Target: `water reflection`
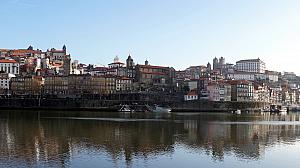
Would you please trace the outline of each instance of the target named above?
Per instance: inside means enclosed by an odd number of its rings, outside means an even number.
[[[224,161],[226,156],[234,155],[237,158],[248,160],[260,160],[264,155],[267,148],[270,148],[277,144],[292,144],[296,143],[300,135],[299,114],[282,115],[262,114],[264,115],[252,114],[239,116],[227,114],[173,114],[165,116],[154,116],[150,114],[141,114],[129,116],[123,116],[123,114],[108,114],[106,113],[90,115],[86,119],[86,112],[76,112],[77,115],[72,114],[56,116],[52,113],[51,115],[45,113],[27,112],[1,112],[0,119],[0,167],[76,167],[80,163],[87,164],[87,167],[93,167],[102,164],[106,167],[139,167],[140,162],[147,162],[163,156],[172,158],[180,148],[184,148],[184,152],[202,153],[216,161]]]

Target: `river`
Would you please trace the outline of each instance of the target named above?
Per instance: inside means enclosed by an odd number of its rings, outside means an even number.
[[[285,115],[265,113],[259,114],[247,114],[237,115],[221,113],[183,113],[161,114],[143,113],[131,114],[78,111],[69,112],[37,111],[0,111],[0,167],[104,167],[132,167],[136,168],[145,167],[151,168],[178,167],[196,167],[215,168],[224,167],[228,168],[237,167],[249,168],[258,167],[268,168],[299,167],[300,153],[300,113],[292,113]]]

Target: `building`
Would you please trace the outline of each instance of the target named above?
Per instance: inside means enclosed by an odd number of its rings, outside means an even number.
[[[293,82],[297,80],[297,75],[293,72],[284,72],[282,78],[290,82]]]
[[[207,87],[207,91],[209,95],[208,98],[209,101],[231,101],[231,85],[226,82],[222,81],[220,82],[214,82],[210,83]]]
[[[126,61],[127,76],[128,77],[132,79],[136,78],[135,77],[135,73],[136,75],[135,70],[135,64],[131,56],[132,55],[129,55]]]
[[[58,50],[54,48],[47,50],[46,54],[46,58],[50,59],[49,60],[50,65],[54,68],[55,68],[59,69],[57,70],[59,75],[67,75],[71,74],[71,58],[70,54],[67,54],[67,49],[65,45],[62,48],[62,50]]]
[[[92,91],[91,90],[91,75],[69,75],[68,78],[68,95],[71,95],[71,97],[80,97],[84,95],[90,95]]]
[[[271,101],[270,98],[270,92],[267,86],[264,84],[253,83],[253,89],[254,87],[253,96],[253,101],[260,102],[269,103]]]
[[[175,70],[174,68],[159,66],[153,66],[148,64],[148,60],[147,62],[146,60],[145,65],[136,65],[136,76],[135,81],[147,88],[153,86],[163,86],[161,87],[173,86],[173,85],[175,81]]]
[[[253,92],[254,90],[252,82],[244,80],[232,80],[234,81],[229,81],[230,85],[231,83],[231,101],[243,102],[244,101],[253,101]]]
[[[9,94],[10,86],[10,82],[11,78],[15,77],[15,75],[6,73],[0,73],[0,95],[5,95]]]
[[[98,95],[105,94],[107,92],[106,89],[106,81],[105,77],[101,76],[93,76],[92,75],[90,84],[91,90],[91,94]]]
[[[226,79],[229,80],[243,80],[254,81],[255,79],[255,75],[254,73],[239,71],[234,71],[233,73],[229,73],[226,75]]]
[[[207,67],[205,66],[199,65],[201,66],[191,66],[185,70],[185,78],[191,79],[191,80],[195,79],[199,79],[201,77],[206,75],[207,73]]]
[[[219,62],[218,58],[215,57],[213,60],[213,70],[215,70],[219,68]]]
[[[44,78],[40,76],[28,76],[26,77],[15,77],[11,78],[10,88],[11,92],[12,95],[17,96],[23,95],[30,96],[41,95],[42,91],[42,87],[44,84]]]
[[[189,90],[198,90],[198,80],[187,80],[189,81],[185,81],[187,86],[188,86]]]
[[[184,100],[187,101],[198,100],[198,96],[197,92],[193,90],[194,91],[190,91],[185,95],[184,96]]]
[[[110,75],[118,76],[123,77],[127,77],[128,75],[127,67],[124,66],[125,64],[121,62],[120,61],[118,56],[117,55],[114,59],[113,63],[108,64],[107,74]],[[128,62],[127,63],[131,65],[134,63],[130,62],[131,60]],[[132,73],[131,75],[133,75]]]
[[[241,60],[236,62],[236,70],[239,71],[249,72],[258,73],[265,73],[266,67],[265,63],[261,60],[259,58],[257,59],[253,59]]]
[[[44,89],[43,91],[45,96],[50,95],[58,95],[59,98],[61,96],[64,97],[69,94],[69,81],[68,76],[46,76],[45,79]]]
[[[209,75],[211,73],[212,69],[211,65],[208,61],[207,66],[206,70],[208,71],[206,71]]]
[[[109,68],[100,66],[95,66],[97,67],[93,67],[93,68],[89,70],[88,74],[91,74],[93,76],[103,76],[108,74]]]
[[[116,76],[112,75],[106,75],[105,77],[104,75],[105,81],[105,90],[104,94],[111,94],[116,92]]]
[[[125,77],[116,77],[115,82],[116,80],[116,91],[119,92],[128,92],[133,90],[133,80],[131,78]]]
[[[228,73],[226,76],[227,81],[228,80],[243,80],[254,81],[258,81],[273,82],[278,81],[278,76],[277,74],[277,78],[275,74],[267,72],[265,73],[257,73],[251,72],[239,71],[235,71],[231,73]]]
[[[222,74],[221,69],[216,69],[215,71],[214,69],[210,75],[211,80],[214,82],[223,81],[224,80],[224,76]]]
[[[282,88],[279,86],[275,87],[277,86],[272,86],[274,87],[270,87],[269,90],[269,100],[270,98],[269,102],[272,104],[278,104],[282,102]]]
[[[279,80],[279,73],[274,71],[267,71],[266,69],[266,73],[265,71],[267,81],[272,82],[278,82]]]
[[[15,74],[15,75],[19,74],[19,63],[16,61],[12,59],[3,59],[1,60],[0,61],[0,72],[8,73],[11,74]]]
[[[285,105],[291,105],[291,101],[292,97],[291,99],[289,91],[284,89],[283,91],[282,89],[282,95],[281,93],[282,97],[282,103]]]
[[[67,50],[65,44],[61,50],[60,50],[53,48],[52,48],[49,50],[47,50],[46,55],[47,58],[49,58],[50,62],[57,61],[62,61],[66,58],[64,58],[67,54]]]

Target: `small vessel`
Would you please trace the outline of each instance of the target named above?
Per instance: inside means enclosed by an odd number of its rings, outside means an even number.
[[[147,105],[147,106],[149,110],[149,111],[157,113],[170,113],[171,112],[171,108],[167,107],[159,106],[160,105],[155,105],[152,107]]]
[[[283,108],[279,109],[279,112],[282,113],[286,113],[288,111],[286,107],[281,107]]]
[[[240,115],[241,114],[241,110],[239,109],[238,108],[235,112],[235,114]]]
[[[128,106],[130,105],[124,105],[117,111],[122,112],[133,112],[135,111]]]
[[[277,113],[287,113],[288,111],[287,107],[286,107],[279,105],[271,105],[270,108],[270,112]]]
[[[270,112],[270,107],[266,107],[259,110],[261,110],[261,112]]]

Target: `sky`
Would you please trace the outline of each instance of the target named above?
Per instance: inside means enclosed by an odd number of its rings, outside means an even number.
[[[130,53],[136,63],[143,64],[146,59],[153,65],[171,66],[178,70],[182,70],[192,65],[205,65],[215,57],[225,57],[227,63],[235,63],[237,60],[259,58],[266,62],[267,69],[279,71],[292,71],[300,75],[300,0],[294,0],[158,0],[50,0],[0,0],[0,48],[14,49],[19,48],[27,48],[30,44],[35,48],[45,50],[49,48],[61,48],[65,43],[72,58],[84,63],[104,65],[111,63],[116,55],[124,62]]]

